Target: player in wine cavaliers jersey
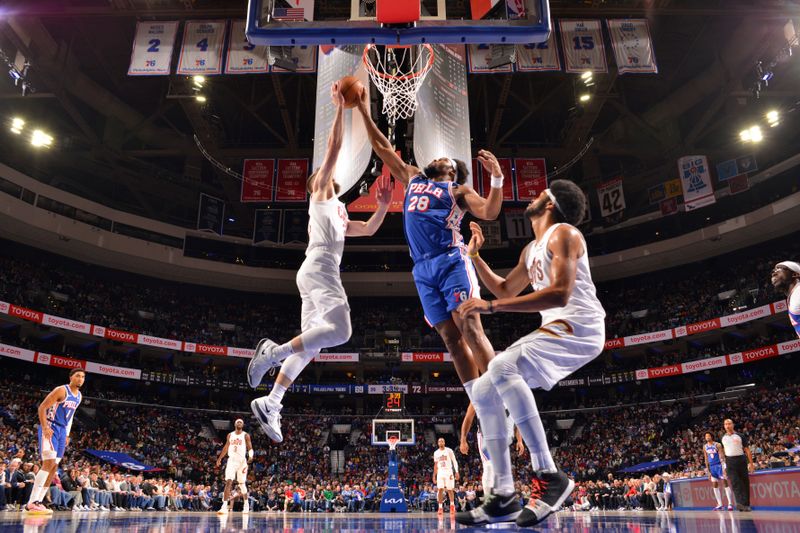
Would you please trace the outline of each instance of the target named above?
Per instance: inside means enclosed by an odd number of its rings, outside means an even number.
[[[553,461],[531,386],[549,390],[560,381],[602,353],[605,340],[605,312],[597,297],[589,266],[588,249],[580,231],[575,227],[585,216],[586,201],[582,189],[568,180],[555,180],[525,209],[536,239],[523,250],[518,263],[505,278],[498,276],[478,255],[483,239],[479,226],[474,227],[468,251],[475,256],[475,266],[482,281],[498,300],[471,299],[458,309],[464,315],[499,312],[540,313],[542,326],[516,342],[492,360],[487,373],[480,377],[474,387],[473,404],[482,429],[504,427],[505,409],[486,403],[487,392],[493,389],[501,396],[529,451],[535,476],[531,502],[515,516],[518,527],[528,527],[540,522],[557,510],[572,491],[574,483]],[[507,441],[483,436],[496,474],[493,492],[481,508],[455,516],[458,522],[468,525],[505,521],[512,517],[516,500]],[[529,283],[534,292],[519,296]]]
[[[436,484],[437,490],[438,512],[439,515],[443,514],[443,504],[445,491],[447,491],[450,503],[450,514],[455,515],[455,497],[454,495],[455,483],[460,477],[458,465],[453,450],[445,445],[446,443],[444,438],[437,439],[437,450],[433,453],[434,465],[434,471],[433,478]]]
[[[728,510],[733,510],[733,496],[732,491],[724,475],[725,466],[722,460],[723,454],[722,444],[714,441],[711,432],[706,432],[704,436],[705,440],[704,449],[704,458],[709,479],[712,483],[715,498],[717,502],[717,507],[713,510],[723,510],[724,507],[718,482],[722,482],[728,501]]]
[[[244,500],[242,513],[249,513],[249,502],[246,483],[249,462],[252,462],[254,454],[250,435],[243,430],[244,424],[243,419],[237,419],[234,424],[235,430],[227,435],[226,442],[217,459],[216,465],[219,469],[223,457],[227,454],[228,458],[225,471],[225,483],[222,506],[217,514],[228,514],[228,503],[231,498],[232,483],[236,481]]]
[[[372,236],[382,224],[390,202],[392,189],[388,179],[380,178],[377,190],[378,209],[368,221],[350,220],[345,205],[337,198],[338,186],[333,179],[335,167],[343,141],[343,100],[337,81],[331,88],[332,98],[336,107],[336,114],[329,137],[327,151],[321,166],[308,179],[308,188],[311,195],[309,206],[309,241],[305,259],[298,272],[296,281],[302,299],[301,334],[280,346],[269,339],[263,339],[256,348],[254,357],[248,367],[248,382],[255,389],[267,371],[274,366],[282,367],[269,395],[251,401],[251,409],[267,435],[275,442],[283,441],[280,422],[281,401],[285,392],[301,372],[323,348],[338,346],[348,341],[351,335],[350,309],[340,276],[340,266],[346,237]]]
[[[787,296],[788,312],[791,324],[800,338],[800,264],[793,261],[783,261],[775,266],[771,274],[771,281],[775,289],[782,292]]]
[[[404,229],[414,266],[412,272],[426,320],[439,333],[452,357],[456,371],[468,395],[472,401],[472,387],[480,371],[486,371],[489,362],[494,356],[494,351],[484,332],[479,315],[463,317],[456,312],[458,306],[470,298],[479,297],[480,288],[471,259],[467,254],[460,231],[461,218],[468,212],[478,219],[491,220],[496,218],[501,209],[503,176],[498,162],[494,155],[484,150],[479,151],[478,158],[486,172],[491,173],[491,189],[486,199],[465,184],[469,174],[465,162],[444,157],[431,161],[423,170],[405,163],[397,154],[389,141],[378,128],[371,118],[366,94],[362,94],[358,109],[364,120],[370,142],[375,152],[389,168],[392,176],[406,186],[403,211]],[[501,408],[502,402],[496,393],[491,399]],[[503,433],[495,438],[505,438]]]
[[[30,514],[44,514],[53,512],[43,506],[42,502],[56,472],[57,466],[63,458],[71,429],[74,415],[82,399],[80,388],[85,380],[85,371],[80,368],[70,370],[70,380],[69,384],[57,387],[51,391],[38,407],[39,427],[38,431],[39,449],[42,461],[42,467],[36,475],[33,488],[28,503],[25,507],[25,511]]]

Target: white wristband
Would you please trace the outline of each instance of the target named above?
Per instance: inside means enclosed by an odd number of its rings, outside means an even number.
[[[491,187],[494,188],[502,188],[503,186],[504,177],[502,175],[500,176],[491,176]]]
[[[251,450],[248,450],[248,457],[251,461],[253,459],[254,453],[253,449],[249,449]]]

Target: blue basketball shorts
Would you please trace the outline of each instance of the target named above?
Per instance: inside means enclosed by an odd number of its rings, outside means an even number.
[[[41,425],[38,430],[38,438],[40,455],[42,460],[63,459],[67,437],[66,428],[58,425],[52,424],[53,434],[49,440],[43,438]]]
[[[712,478],[716,480],[721,480],[726,479],[723,472],[723,468],[721,464],[715,464],[710,466],[709,471]]]
[[[417,262],[413,268],[412,273],[424,312],[425,319],[429,325],[433,327],[451,318],[451,313],[468,299],[480,297],[480,288],[477,276],[471,260],[467,255],[465,247],[459,247],[428,259]]]

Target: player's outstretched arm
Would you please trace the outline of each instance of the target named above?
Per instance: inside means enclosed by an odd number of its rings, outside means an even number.
[[[481,197],[471,187],[459,187],[463,192],[462,200],[466,206],[467,210],[474,216],[482,220],[492,220],[496,219],[500,212],[502,204],[502,194],[503,174],[496,157],[490,152],[486,150],[480,150],[478,153],[478,159],[481,163],[486,171],[491,173],[491,185],[489,195],[485,198]]]
[[[522,296],[503,298],[490,302],[475,298],[469,300],[458,308],[462,316],[479,313],[488,314],[495,312],[510,312],[531,313],[553,308],[562,307],[566,305],[572,292],[576,278],[578,259],[584,251],[583,239],[576,228],[562,224],[553,233],[548,244],[548,250],[552,253],[551,274],[551,285],[541,290]]]
[[[317,171],[312,184],[312,199],[319,201],[328,199],[319,197],[328,187],[333,177],[335,167],[343,142],[343,108],[344,100],[343,96],[339,90],[339,82],[335,82],[331,87],[331,97],[336,109],[336,114],[329,134],[327,147],[325,156],[321,165]]]
[[[465,455],[467,454],[469,450],[467,438],[468,433],[472,426],[475,416],[475,411],[471,402],[468,407],[462,422],[460,437],[460,444],[459,448],[461,453]]]
[[[380,130],[372,119],[369,111],[367,91],[363,91],[357,107],[364,121],[370,143],[378,156],[389,168],[392,175],[398,180],[405,185],[409,182],[412,177],[421,172],[417,167],[405,163],[396,152],[394,148],[386,137]]]
[[[52,407],[66,399],[66,393],[63,386],[59,386],[51,391],[40,404],[38,408],[38,416],[40,425],[42,429],[42,434],[45,439],[51,439],[53,432],[49,422],[47,419],[47,413]]]
[[[391,202],[393,189],[391,181],[388,177],[381,176],[378,180],[378,185],[376,197],[378,206],[374,214],[366,221],[349,220],[346,231],[346,236],[354,237],[367,236],[371,236],[375,234],[382,224]]]
[[[471,222],[470,227],[472,234],[467,250],[468,255],[472,260],[482,284],[497,298],[504,298],[516,296],[523,290],[528,283],[527,269],[525,263],[525,251],[521,254],[519,262],[511,271],[506,278],[497,275],[479,255],[479,251],[485,241],[480,225],[475,222]]]

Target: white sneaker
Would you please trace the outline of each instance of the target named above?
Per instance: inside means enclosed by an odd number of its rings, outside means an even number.
[[[280,366],[281,362],[273,354],[274,350],[279,345],[270,339],[265,338],[260,341],[255,350],[255,354],[249,363],[247,371],[248,378],[248,382],[253,389],[257,388],[263,379],[264,376],[271,368]]]
[[[251,409],[266,435],[272,440],[277,443],[281,443],[283,439],[281,429],[280,421],[281,417],[280,412],[282,408],[282,404],[272,405],[268,400],[268,395],[254,399],[251,403]]]
[[[109,511],[109,508],[102,505],[99,507],[100,511]]]
[[[246,514],[250,513],[249,504],[245,504],[243,507],[242,513]]]
[[[228,514],[228,506],[225,504],[223,504],[223,505],[217,512],[218,515],[221,515]]]

